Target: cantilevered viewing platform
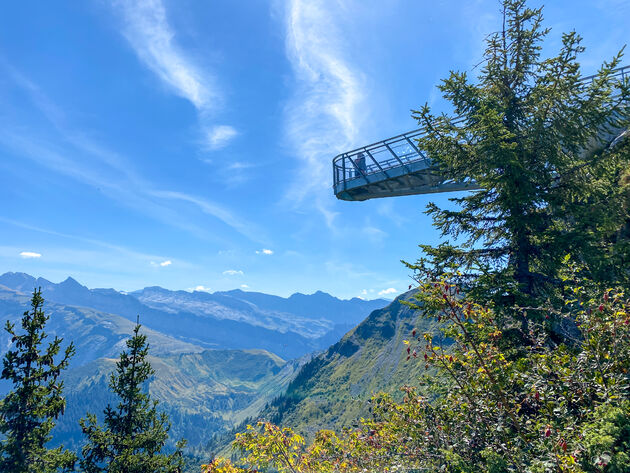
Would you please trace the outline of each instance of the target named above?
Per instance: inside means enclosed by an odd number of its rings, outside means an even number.
[[[417,139],[425,133],[425,129],[419,129],[341,154],[334,159],[333,164],[335,195],[341,200],[360,201],[374,198],[466,190],[477,188],[474,183],[456,182],[445,180],[437,171],[430,160],[417,146]]]
[[[478,188],[474,181],[456,182],[445,179],[424,152],[418,148],[418,139],[426,133],[426,129],[421,128],[343,153],[333,159],[333,190],[338,199],[350,201],[362,201],[375,198],[471,190]],[[629,133],[624,129],[608,130],[602,133],[601,144],[607,146],[624,133]],[[622,82],[630,77],[630,65],[615,70],[614,76],[619,78]],[[595,76],[582,78],[583,83],[592,80]]]

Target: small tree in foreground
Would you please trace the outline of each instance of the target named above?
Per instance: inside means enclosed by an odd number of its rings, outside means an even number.
[[[146,336],[139,333],[140,323],[135,326],[133,337],[127,341],[128,351],[122,353],[109,382],[110,389],[121,399],[115,408],[108,405],[104,411],[104,426],[99,426],[95,414],[90,414],[79,422],[88,442],[83,448],[82,469],[89,473],[105,472],[112,473],[179,473],[183,467],[182,448],[186,445],[184,441],[178,441],[175,452],[168,454],[161,453],[167,441],[170,425],[166,414],[157,412],[157,401],[152,400],[148,394],[144,392],[145,383],[154,372],[146,357],[149,351]]]
[[[61,349],[62,339],[56,337],[44,350],[41,345],[47,337],[44,328],[49,318],[43,311],[44,300],[40,290],[34,290],[31,302],[31,310],[24,313],[21,324],[24,334],[17,333],[14,324],[7,322],[5,328],[12,338],[11,342],[14,348],[8,351],[4,357],[1,378],[9,381],[13,384],[13,388],[0,403],[0,432],[4,437],[0,442],[0,471],[16,473],[45,473],[73,469],[76,458],[74,454],[61,447],[49,449],[45,446],[51,439],[51,431],[55,424],[55,419],[65,411],[65,400],[62,396],[63,383],[58,379],[62,371],[67,368],[70,357],[74,354],[74,347],[71,343],[66,349],[60,361],[56,363],[54,359]]]

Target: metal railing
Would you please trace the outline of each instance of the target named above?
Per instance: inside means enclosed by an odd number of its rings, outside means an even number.
[[[342,192],[350,185],[355,186],[389,179],[388,171],[398,168],[407,169],[410,164],[421,163],[425,162],[428,169],[431,162],[424,152],[418,147],[417,140],[426,133],[426,128],[420,128],[340,154],[333,159],[333,188],[336,195]],[[615,69],[612,77],[619,77],[622,83],[630,78],[630,65]],[[593,75],[582,78],[580,82],[585,83],[594,79],[599,75]],[[454,121],[457,123],[463,119]]]

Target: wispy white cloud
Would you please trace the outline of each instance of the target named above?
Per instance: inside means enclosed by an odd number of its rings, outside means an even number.
[[[374,244],[378,244],[383,242],[387,238],[388,234],[384,231],[368,223],[362,228],[362,232],[369,241]]]
[[[240,287],[244,289],[248,289],[250,286],[246,284],[241,284]]]
[[[22,258],[29,259],[34,259],[41,258],[42,255],[40,253],[28,251],[23,251],[19,254]]]
[[[56,237],[86,244],[92,246],[104,248],[111,259],[112,255],[116,255],[116,257],[121,259],[141,261],[145,263],[161,259],[159,256],[149,254],[136,251],[122,246],[99,240],[60,232],[14,220],[0,217],[0,222],[35,232]],[[177,266],[182,267],[193,268],[194,266],[189,263],[179,260]]]
[[[406,224],[410,223],[410,219],[406,215],[406,214],[394,206],[395,199],[381,199],[376,208],[376,212],[378,215],[387,219],[394,223],[397,227],[401,227]]]
[[[227,188],[232,188],[239,187],[260,175],[259,168],[268,164],[260,161],[253,162],[241,159],[239,156],[231,154],[229,160],[222,159],[222,163],[217,171],[214,175],[216,179],[220,182]],[[209,164],[208,159],[204,160]]]
[[[341,260],[332,260],[326,261],[325,266],[327,272],[334,277],[343,277],[349,279],[359,279],[366,278],[373,280],[381,277],[378,273],[367,270],[362,266],[354,263],[339,261]]]
[[[83,282],[87,283],[91,281],[92,287],[110,287],[114,278],[118,281],[126,281],[124,285],[126,290],[132,290],[147,284],[147,266],[150,262],[145,259],[145,255],[132,252],[119,252],[103,247],[73,244],[67,245],[56,239],[51,239],[45,242],[45,248],[37,249],[42,258],[34,259],[23,259],[24,263],[30,262],[40,264],[39,275],[51,280],[58,278],[65,279],[69,274],[76,278],[82,278]],[[11,258],[21,258],[19,245],[7,246],[0,245],[0,261],[11,261]],[[201,268],[178,260],[176,261],[178,270],[193,274]],[[27,270],[27,266],[19,266],[15,269]]]
[[[158,264],[162,267],[170,266],[172,263],[172,261],[168,260],[164,261],[163,261]]]
[[[156,189],[154,185],[134,173],[123,163],[117,164],[103,160],[102,155],[108,155],[107,151],[92,142],[92,147],[101,149],[100,154],[88,147],[76,142],[73,150],[59,152],[52,143],[40,142],[32,134],[27,137],[10,131],[6,128],[0,131],[0,142],[18,152],[23,156],[49,168],[60,174],[70,177],[85,185],[91,186],[110,198],[123,205],[171,226],[182,229],[201,237],[209,236],[207,231],[191,220],[185,218],[177,208],[171,204],[173,200],[188,202],[204,213],[220,220],[252,241],[261,243],[261,233],[254,230],[252,225],[238,217],[230,210],[204,198],[175,191]]]
[[[244,274],[242,270],[237,270],[232,269],[224,271],[223,271],[222,275],[231,276],[242,275]]]
[[[274,251],[269,249],[263,249],[262,250],[258,250],[257,249],[256,254],[270,255],[273,255],[274,253]]]
[[[175,199],[192,204],[204,213],[220,220],[252,241],[265,244],[261,230],[237,216],[229,209],[205,198],[169,190],[162,190],[135,171],[129,160],[117,153],[110,150],[83,134],[66,126],[61,107],[53,103],[37,85],[12,68],[4,68],[15,83],[28,93],[32,101],[56,129],[59,135],[59,140],[52,142],[41,139],[33,132],[25,133],[25,128],[0,117],[0,143],[23,156],[60,174],[74,179],[84,185],[90,186],[117,202],[171,226],[185,230],[198,236],[208,237],[207,230],[183,216],[180,210],[172,204]]]
[[[206,130],[206,148],[212,151],[224,148],[239,134],[234,127],[226,125],[219,125]]]
[[[123,14],[124,25],[123,33],[140,60],[168,86],[177,94],[191,102],[199,110],[204,111],[210,109],[218,96],[213,77],[206,71],[202,71],[179,47],[174,40],[175,33],[169,23],[164,5],[161,0],[118,0],[113,3]]]
[[[211,115],[219,108],[223,98],[215,76],[203,67],[180,47],[175,39],[176,33],[170,23],[164,3],[160,0],[116,0],[114,4],[122,14],[124,24],[123,34],[142,63],[158,77],[171,91],[190,102],[197,110],[201,124],[202,141],[204,149],[212,151],[225,147],[238,133],[234,127],[226,125],[209,125]]]
[[[228,209],[218,204],[197,196],[175,191],[149,191],[150,195],[161,198],[170,200],[183,201],[193,204],[204,213],[212,216],[220,220],[251,240],[256,242],[263,243],[265,238],[262,230],[251,223],[243,220],[237,217]]]
[[[345,46],[346,42],[339,23],[345,1],[323,0],[287,0],[285,11],[286,35],[286,50],[293,69],[296,81],[296,90],[286,110],[286,127],[287,137],[303,164],[297,180],[290,189],[289,196],[293,201],[301,202],[305,197],[315,195],[328,195],[330,183],[330,160],[332,156],[353,146],[357,141],[364,95],[364,78],[348,59],[350,55]],[[331,227],[335,214],[329,210],[324,200],[318,197],[315,205],[324,216]]]

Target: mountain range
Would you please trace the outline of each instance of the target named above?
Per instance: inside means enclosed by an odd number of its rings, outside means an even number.
[[[405,342],[415,328],[419,332],[435,332],[435,321],[405,304],[414,298],[414,290],[404,294],[386,306],[386,301],[340,300],[321,292],[310,295],[295,294],[288,298],[237,290],[217,293],[172,291],[158,287],[149,287],[129,293],[106,289],[89,289],[70,278],[57,284],[21,273],[6,273],[0,277],[0,324],[7,320],[16,321],[28,306],[29,294],[34,287],[41,287],[46,301],[46,313],[51,316],[47,329],[51,336],[58,335],[76,343],[77,353],[64,377],[67,412],[57,423],[55,441],[77,449],[82,439],[77,421],[88,412],[100,414],[105,405],[113,400],[107,388],[109,376],[139,314],[150,345],[151,363],[157,373],[148,384],[149,391],[172,421],[171,440],[186,438],[192,448],[206,458],[214,452],[226,452],[234,432],[257,420],[268,420],[283,426],[288,426],[310,437],[319,429],[350,427],[361,417],[369,415],[369,399],[375,392],[388,391],[399,397],[402,385],[417,384],[424,373],[424,364],[413,358],[408,361]],[[10,346],[10,340],[0,332],[0,354]]]
[[[56,308],[80,307],[118,316],[135,323],[138,315],[143,326],[168,335],[173,339],[195,345],[201,348],[236,349],[265,349],[285,359],[297,358],[306,354],[326,348],[337,340],[375,309],[383,307],[388,301],[380,299],[366,301],[358,298],[341,300],[323,292],[317,292],[313,295],[294,294],[288,298],[238,290],[212,293],[202,292],[172,291],[158,287],[149,287],[129,294],[111,289],[89,289],[70,277],[60,283],[55,283],[23,273],[8,273],[0,276],[0,287],[29,295],[35,287],[41,287],[46,302],[56,304]]]
[[[376,308],[385,305],[386,300],[364,301],[360,299],[340,300],[322,292],[310,295],[298,294],[285,298],[240,290],[214,293],[174,291],[152,286],[130,294],[108,289],[89,289],[70,277],[59,284],[22,273],[6,273],[0,276],[0,323],[16,323],[29,307],[30,294],[34,288],[41,288],[45,301],[45,312],[50,317],[46,329],[48,337],[61,336],[65,346],[72,341],[77,348],[69,369],[63,376],[67,410],[57,423],[53,441],[77,449],[82,439],[77,421],[88,412],[100,414],[107,403],[113,401],[107,387],[109,377],[139,315],[150,346],[151,363],[156,372],[148,386],[149,391],[160,403],[160,408],[168,413],[172,423],[171,439],[186,438],[192,447],[201,446],[215,434],[231,429],[246,418],[255,417],[261,409],[283,393],[303,365],[312,357],[312,353],[327,347]],[[0,331],[0,356],[10,348],[11,342],[6,331]],[[0,396],[11,388],[6,382],[0,382]]]

